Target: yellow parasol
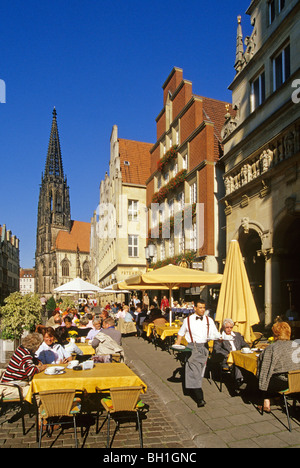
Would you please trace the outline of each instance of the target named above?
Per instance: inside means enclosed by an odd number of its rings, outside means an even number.
[[[209,273],[170,264],[168,265],[152,271],[127,278],[124,282],[127,288],[134,286],[139,286],[145,289],[150,289],[155,287],[163,289],[169,289],[169,301],[171,307],[171,301],[172,289],[183,287],[187,287],[221,283],[223,276],[220,274]],[[170,314],[169,321],[172,322],[172,313],[170,308]]]
[[[253,341],[253,332],[251,327],[260,322],[247,274],[240,249],[238,241],[232,240],[230,244],[226,260],[222,283],[218,303],[216,314],[215,321],[220,323],[220,329],[225,318],[231,318],[235,323],[234,331],[241,333],[249,344]]]

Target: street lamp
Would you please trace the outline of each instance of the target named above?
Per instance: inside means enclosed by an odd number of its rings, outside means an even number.
[[[152,261],[155,256],[155,245],[151,243],[149,243],[145,248],[145,257],[149,265],[149,269],[151,266]]]

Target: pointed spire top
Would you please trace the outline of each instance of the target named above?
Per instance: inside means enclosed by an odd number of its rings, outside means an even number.
[[[56,119],[57,114],[55,106],[52,113],[53,117],[51,131],[47,155],[45,170],[45,177],[52,175],[55,177],[59,177],[64,178],[63,167],[61,153],[59,137],[57,123],[57,117]]]
[[[244,52],[243,37],[241,23],[241,16],[238,16],[237,19],[238,23],[237,32],[236,51],[236,57],[235,64],[234,66],[237,72],[239,72],[241,68],[244,54]]]

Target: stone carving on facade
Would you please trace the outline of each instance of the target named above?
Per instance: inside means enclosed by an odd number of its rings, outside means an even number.
[[[240,167],[238,171],[224,177],[225,192],[226,196],[247,185],[248,183],[262,175],[264,175],[273,167],[297,153],[299,145],[298,140],[300,141],[300,134],[299,127],[288,130],[285,134],[274,140],[258,154],[251,156],[244,165]],[[265,190],[266,186],[263,182],[264,188]]]
[[[249,232],[249,218],[247,217],[243,217],[241,220],[241,226],[245,234],[248,234]]]
[[[295,150],[295,136],[294,132],[290,131],[284,138],[284,147],[285,157],[288,158],[292,156],[294,154]]]
[[[232,116],[229,111],[229,106],[228,104],[224,107],[226,108],[225,121],[225,122],[221,130],[221,136],[222,140],[223,140],[229,136],[236,128],[238,124],[239,118],[239,106],[237,105],[234,106],[233,109],[235,112],[235,116]]]

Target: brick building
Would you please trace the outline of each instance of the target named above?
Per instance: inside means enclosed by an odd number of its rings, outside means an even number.
[[[159,266],[170,261],[177,263],[185,260],[192,266],[211,272],[221,271],[225,248],[225,240],[223,227],[225,223],[223,210],[219,210],[219,200],[224,194],[223,190],[222,169],[218,162],[222,154],[221,133],[226,107],[231,109],[228,103],[196,95],[192,91],[192,82],[184,79],[182,69],[174,67],[163,85],[163,107],[156,119],[157,129],[157,140],[151,149],[151,175],[147,181],[147,205],[149,216],[148,242],[155,245],[153,261]]]

